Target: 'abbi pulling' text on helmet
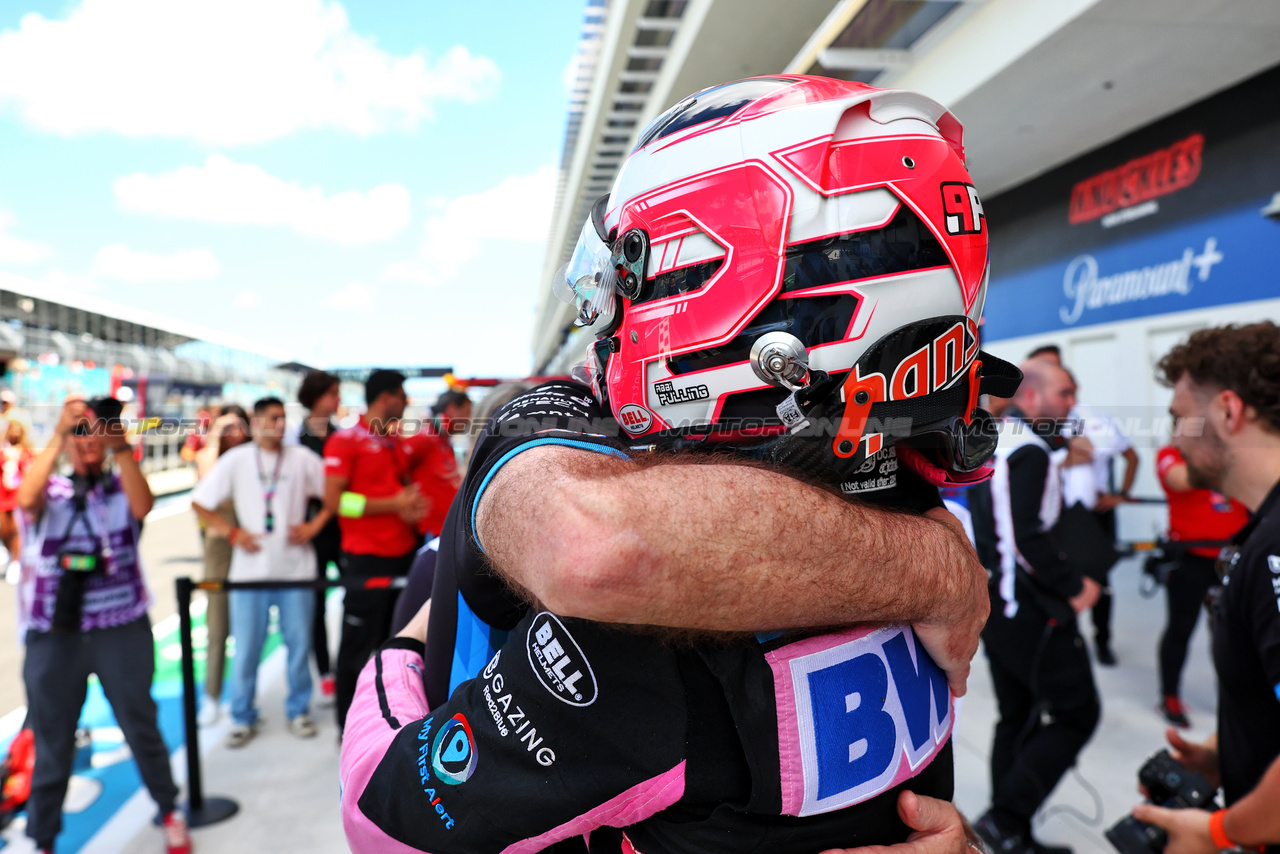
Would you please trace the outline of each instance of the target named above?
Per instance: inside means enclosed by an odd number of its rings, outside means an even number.
[[[579,321],[597,335],[586,364],[594,386],[628,434],[654,441],[695,436],[775,447],[774,459],[802,468],[850,471],[889,442],[911,437],[937,467],[961,480],[988,460],[996,437],[987,414],[976,407],[980,390],[1008,396],[1017,385],[1017,369],[978,350],[978,332],[988,276],[987,224],[979,197],[964,164],[961,125],[944,107],[920,94],[816,77],[790,76],[748,79],[712,88],[688,97],[648,125],[609,193],[595,205],[570,262],[553,283],[558,293],[578,305]]]

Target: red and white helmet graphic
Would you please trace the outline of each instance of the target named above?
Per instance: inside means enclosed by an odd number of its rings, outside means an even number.
[[[915,93],[817,77],[781,76],[734,81],[690,96],[650,123],[620,172],[611,193],[596,204],[568,268],[556,279],[557,292],[579,305],[579,322],[591,326],[598,336],[587,363],[594,385],[631,436],[716,434],[769,435],[785,430],[777,407],[815,371],[841,378],[846,421],[836,445],[839,457],[862,456],[879,448],[878,435],[863,430],[868,415],[901,413],[915,418],[914,433],[943,431],[957,415],[967,423],[975,410],[979,380],[977,333],[987,284],[988,234],[983,207],[964,164],[961,123],[939,103]]]

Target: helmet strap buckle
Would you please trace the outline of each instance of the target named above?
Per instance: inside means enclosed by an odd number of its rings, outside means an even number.
[[[833,440],[832,451],[838,458],[847,459],[853,456],[861,443],[872,405],[883,397],[883,381],[873,382],[877,377],[859,378],[856,366],[846,377],[843,388],[845,406],[840,426]],[[872,452],[871,444],[873,439],[879,451],[880,436],[868,437],[868,457]]]

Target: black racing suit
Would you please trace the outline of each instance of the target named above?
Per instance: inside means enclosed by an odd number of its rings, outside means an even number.
[[[695,645],[669,642],[654,634],[530,611],[487,569],[472,519],[484,488],[501,465],[525,449],[549,443],[623,456],[630,453],[585,386],[562,382],[543,385],[501,409],[482,436],[441,538],[426,651],[413,642],[393,641],[366,668],[348,724],[343,754],[344,821],[353,850],[532,851],[582,836],[592,852],[799,851],[904,841],[909,832],[896,813],[897,792],[903,787],[948,800],[952,794],[951,699],[944,675],[919,646],[908,626],[867,626],[838,632],[749,637]],[[897,485],[896,456],[883,452],[867,464],[883,473],[886,499],[908,494],[910,503],[937,506],[936,490]],[[410,847],[383,849],[392,839]]]

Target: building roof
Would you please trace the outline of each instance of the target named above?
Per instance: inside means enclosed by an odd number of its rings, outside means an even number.
[[[275,362],[286,362],[292,355],[255,341],[164,316],[150,311],[121,305],[93,294],[58,285],[39,282],[11,273],[0,272],[0,291],[8,291],[24,297],[41,300],[153,329],[187,341],[200,341],[264,357]]]

